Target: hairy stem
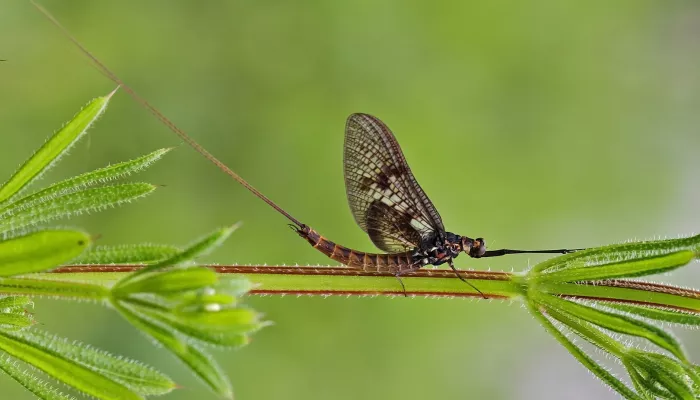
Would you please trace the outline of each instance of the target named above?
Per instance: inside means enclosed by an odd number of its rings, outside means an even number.
[[[400,283],[394,275],[386,273],[369,273],[354,269],[338,267],[235,266],[220,266],[211,266],[219,273],[245,276],[258,286],[250,292],[255,294],[374,295],[400,296],[405,294]],[[640,304],[675,309],[689,312],[700,313],[700,291],[630,280],[607,280],[588,284],[562,283],[542,285],[538,289],[567,298],[589,299],[631,304]],[[406,289],[405,295],[411,296],[472,297],[481,298],[480,294],[456,277],[452,270],[428,269],[405,274],[400,277]],[[519,298],[526,292],[529,283],[523,275],[510,273],[478,271],[461,271],[460,275],[479,289],[486,298],[497,299]],[[81,265],[63,267],[42,276],[48,279],[110,284],[126,274],[142,267],[138,265]]]

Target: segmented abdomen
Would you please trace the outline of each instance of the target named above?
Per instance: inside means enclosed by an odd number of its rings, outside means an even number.
[[[361,269],[367,272],[383,272],[398,273],[416,269],[420,266],[413,262],[411,251],[401,253],[385,254],[376,254],[363,252],[351,249],[337,244],[321,236],[319,233],[305,225],[302,229],[297,229],[297,233],[304,238],[315,248],[332,259],[337,261],[349,267]]]

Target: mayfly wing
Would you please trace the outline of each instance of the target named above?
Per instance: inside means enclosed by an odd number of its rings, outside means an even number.
[[[352,114],[347,121],[345,133],[344,154],[344,171],[347,195],[351,210],[358,225],[367,233],[378,248],[391,253],[401,252],[419,247],[423,240],[445,230],[440,216],[434,206],[415,179],[395,138],[387,126],[378,118],[365,114]]]

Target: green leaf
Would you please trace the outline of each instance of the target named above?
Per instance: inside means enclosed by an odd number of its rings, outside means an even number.
[[[0,203],[4,202],[13,196],[48,169],[82,137],[90,126],[104,111],[114,91],[108,95],[92,100],[61,129],[57,132],[36,152],[30,157],[0,189]]]
[[[631,317],[603,311],[571,301],[562,299],[556,296],[548,295],[543,295],[538,297],[539,302],[547,304],[548,310],[552,307],[569,314],[574,317],[614,332],[643,338],[670,352],[683,361],[687,359],[679,343],[674,337],[657,327]]]
[[[43,400],[74,400],[73,397],[62,393],[47,382],[40,379],[25,368],[18,365],[11,357],[0,357],[0,370],[4,372],[9,376],[16,381],[36,397]]]
[[[603,382],[616,391],[626,399],[637,400],[644,400],[640,396],[633,392],[629,387],[591,358],[582,350],[577,346],[563,333],[545,316],[539,310],[539,306],[532,302],[528,302],[528,307],[531,313],[545,328],[558,341],[584,366]]]
[[[531,270],[529,274],[542,274],[546,272],[552,272],[573,267],[588,267],[621,262],[641,260],[659,256],[663,257],[672,253],[687,251],[693,252],[693,258],[700,257],[700,234],[692,237],[651,241],[625,243],[587,249],[552,258],[537,265]]]
[[[0,313],[0,324],[5,328],[10,327],[19,328],[23,328],[31,326],[35,323],[35,321],[32,315],[28,313],[21,311],[23,312],[6,312]]]
[[[156,262],[163,259],[172,257],[180,251],[177,247],[168,245],[148,244],[138,244],[134,245],[97,246],[85,252],[71,262],[73,264],[142,264],[152,262]]]
[[[638,315],[645,318],[667,322],[687,325],[700,326],[700,315],[693,313],[675,309],[667,309],[648,306],[616,303],[610,303],[606,302],[605,306],[629,313]]]
[[[240,283],[235,284],[227,279],[223,284],[219,284],[217,274],[208,268],[200,267],[191,267],[184,269],[177,269],[151,273],[143,278],[134,280],[113,288],[113,301],[122,302],[138,313],[168,328],[202,342],[228,347],[239,346],[249,343],[248,334],[266,325],[260,321],[260,315],[251,309],[240,307],[236,309],[237,298],[231,294],[247,287]],[[148,294],[153,296],[142,296]]]
[[[693,369],[665,355],[656,353],[630,349],[622,360],[627,369],[635,372],[630,374],[637,383],[635,384],[640,386],[660,397],[674,399],[697,399],[700,394],[699,380]]]
[[[139,308],[139,312],[150,319],[179,332],[183,335],[205,343],[226,347],[239,347],[248,344],[250,340],[248,334],[266,325],[258,321],[258,314],[251,310],[243,309],[247,312],[247,321],[242,318],[240,323],[230,325],[226,327],[214,327],[201,325],[191,319],[185,318],[160,310],[143,308]]]
[[[237,300],[235,296],[228,293],[218,293],[215,288],[213,293],[209,290],[200,290],[200,291],[184,293],[179,296],[180,303],[173,309],[174,312],[179,313],[203,309],[209,309],[219,307],[222,303],[231,306],[236,306]]]
[[[144,398],[123,385],[116,382],[111,379],[80,364],[75,361],[53,353],[50,349],[4,331],[0,330],[0,349],[14,357],[34,366],[34,367],[43,371],[48,375],[88,395],[105,400],[122,400],[141,399]]]
[[[258,325],[258,313],[246,308],[230,308],[217,310],[216,307],[206,306],[199,310],[178,311],[177,315],[191,324],[216,329],[225,329],[239,333],[249,331]]]
[[[129,294],[138,293],[146,293],[165,294],[180,293],[213,285],[217,282],[217,274],[208,268],[200,267],[184,269],[177,269],[149,275],[144,278],[130,281],[118,286],[114,288],[113,292],[115,296],[121,297]]]
[[[27,294],[34,296],[42,296],[66,298],[70,298],[78,300],[92,300],[99,301],[109,298],[110,290],[106,287],[100,285],[77,282],[62,281],[45,279],[15,278],[2,278],[0,281],[0,292],[8,293]]]
[[[679,351],[679,346],[674,346],[675,341],[664,332],[659,336],[659,329],[648,324],[637,325],[640,321],[611,314],[604,315],[596,314],[597,310],[570,302],[570,304],[558,304],[565,301],[560,299],[552,299],[553,296],[530,292],[536,298],[537,306],[531,304],[531,308],[542,307],[548,314],[587,341],[619,358],[627,370],[636,388],[644,398],[657,398],[685,399],[697,398],[700,379],[696,367],[686,363],[658,353],[648,352],[625,346],[596,328],[593,324],[630,334],[645,337],[661,347],[675,353]],[[626,397],[630,397],[615,386],[615,389]],[[591,369],[597,376],[597,372]]]
[[[661,255],[595,265],[585,265],[563,269],[545,274],[539,276],[539,281],[550,283],[611,279],[625,277],[633,277],[649,275],[670,271],[687,264],[694,259],[696,255],[693,251],[688,250],[684,250],[667,254]]]
[[[133,160],[116,164],[61,181],[30,195],[17,200],[0,209],[0,217],[14,214],[23,209],[50,201],[59,196],[75,192],[87,187],[105,183],[115,180],[133,173],[137,173],[151,165],[167,153],[171,149],[160,149],[149,154]]]
[[[55,336],[44,331],[31,329],[32,330],[23,331],[21,335],[24,339],[50,350],[55,355],[71,360],[120,383],[137,393],[144,395],[160,395],[168,393],[177,386],[170,378],[151,367],[145,365],[133,360],[111,354],[105,351],[78,342]]]
[[[8,296],[0,298],[0,326],[5,329],[22,329],[34,325],[36,322],[33,314],[28,312],[25,307],[33,304],[31,298],[24,296]]]
[[[90,237],[84,232],[69,230],[43,230],[0,242],[0,276],[5,277],[15,275],[46,271],[67,262],[81,254],[91,243]]]
[[[662,398],[666,398],[667,393],[660,394],[656,392],[654,385],[648,386],[647,379],[649,378],[644,376],[644,372],[636,369],[633,365],[627,364],[623,364],[626,369],[635,388],[645,399],[651,400],[655,400],[657,394]]]
[[[182,338],[171,328],[169,328],[161,323],[150,320],[118,302],[113,304],[129,322],[152,337],[167,349],[177,356],[185,364],[216,393],[221,396],[227,398],[232,399],[233,397],[231,385],[225,373],[212,357],[193,343]]]
[[[239,225],[237,224],[229,227],[219,229],[192,244],[182,251],[169,258],[144,268],[133,273],[126,277],[116,285],[116,289],[138,278],[142,278],[145,274],[153,273],[155,271],[185,263],[197,257],[205,254],[217,247],[235,231]]]
[[[538,305],[544,308],[549,316],[560,322],[576,333],[582,338],[604,351],[606,351],[619,358],[626,353],[627,347],[615,340],[590,323],[579,318],[559,308],[552,307],[543,302],[538,302]]]
[[[52,200],[18,212],[8,219],[0,222],[0,231],[15,231],[38,223],[88,212],[96,211],[121,204],[149,194],[154,190],[155,186],[145,183],[127,183],[123,184],[113,185],[83,190],[57,197]]]
[[[26,296],[6,296],[0,298],[0,310],[4,311],[9,310],[22,310],[28,306],[33,305],[33,301],[30,297]]]

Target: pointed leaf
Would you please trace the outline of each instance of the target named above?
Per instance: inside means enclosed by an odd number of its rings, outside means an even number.
[[[683,361],[687,359],[678,341],[669,334],[661,329],[655,326],[628,316],[603,311],[571,301],[562,299],[556,296],[542,296],[537,300],[547,303],[548,307],[553,307],[565,312],[575,317],[614,332],[643,338],[670,352]]]
[[[148,244],[137,244],[133,245],[99,246],[94,247],[90,250],[85,252],[71,262],[73,264],[143,264],[157,261],[171,257],[179,252],[179,248],[170,245]]]
[[[18,310],[23,309],[28,306],[33,305],[33,301],[30,297],[26,296],[7,296],[0,298],[0,310]]]
[[[0,209],[0,217],[14,214],[23,209],[47,202],[59,196],[75,192],[85,188],[99,184],[103,184],[120,178],[130,174],[139,172],[152,164],[166,154],[171,149],[160,149],[149,154],[133,160],[112,165],[74,177],[65,180],[54,184],[44,189],[22,198]]]
[[[8,326],[20,328],[23,328],[31,326],[35,323],[35,321],[32,315],[28,313],[24,312],[16,312],[12,313],[0,313],[0,325],[4,325],[3,328]]]
[[[648,306],[614,303],[606,303],[604,304],[608,307],[633,314],[646,318],[661,321],[680,324],[696,326],[700,326],[700,316],[696,313],[687,312],[675,309],[667,309]]]
[[[155,186],[145,183],[125,183],[127,184],[112,185],[82,190],[77,192],[57,197],[52,200],[18,212],[10,218],[0,222],[0,231],[15,231],[38,223],[88,212],[96,211],[121,204],[149,194],[154,190]]]
[[[222,307],[232,307],[236,305],[238,301],[237,299],[250,291],[254,286],[249,280],[241,277],[234,276],[218,275],[218,279],[215,284],[205,290],[194,291],[180,294],[177,299],[179,303],[175,308],[175,312],[183,312],[196,311],[203,308],[206,309],[217,306]]]
[[[667,356],[661,354],[631,349],[626,357],[624,357],[623,362],[628,368],[636,370],[636,379],[640,379],[643,386],[659,397],[665,397],[673,399],[688,399],[692,400],[697,399],[699,394],[697,383],[697,376],[689,375],[689,369],[678,361]]]
[[[96,98],[89,103],[62,128],[57,132],[35,153],[30,157],[0,189],[0,203],[6,201],[39,176],[52,165],[83,136],[92,123],[103,113],[113,93],[106,96]]]
[[[206,343],[226,347],[239,347],[248,344],[250,340],[248,334],[266,325],[257,321],[257,317],[251,316],[251,322],[245,325],[241,324],[230,326],[234,329],[218,329],[207,326],[203,326],[185,318],[181,318],[173,314],[153,309],[140,308],[139,312],[149,318],[173,329],[190,338]]]
[[[33,329],[22,332],[22,337],[27,340],[40,345],[48,349],[56,355],[72,360],[88,368],[120,383],[137,393],[144,395],[160,395],[168,393],[176,387],[175,383],[168,377],[153,368],[136,361],[120,356],[116,356],[102,350],[75,341],[71,341],[40,330]]]
[[[146,318],[119,303],[112,303],[129,322],[152,337],[181,360],[185,364],[216,393],[223,397],[232,399],[233,397],[231,385],[225,373],[212,357],[196,346],[192,343],[185,340],[178,336],[175,331],[161,324]]]
[[[624,366],[627,371],[634,386],[638,393],[642,396],[647,400],[655,400],[657,395],[660,393],[655,392],[655,386],[648,387],[647,384],[648,378],[643,375],[643,371],[639,371],[632,365],[628,364],[624,364]],[[660,394],[661,398],[665,398],[665,393]]]
[[[640,242],[632,242],[587,249],[549,259],[535,266],[531,271],[533,275],[556,271],[572,267],[588,267],[621,262],[632,261],[671,254],[683,251],[693,251],[695,259],[700,257],[700,235],[690,237]]]
[[[250,331],[253,327],[258,325],[259,314],[254,311],[244,307],[221,309],[219,310],[214,307],[206,306],[199,310],[182,311],[177,314],[182,320],[186,320],[191,324],[214,329],[218,328],[238,332],[238,333]]]
[[[79,282],[62,281],[46,279],[16,278],[4,278],[0,280],[0,291],[5,292],[30,294],[34,296],[52,296],[64,298],[70,298],[78,300],[90,300],[99,301],[108,298],[110,294],[110,289],[104,286]]]
[[[669,271],[687,264],[695,258],[696,254],[693,251],[687,250],[661,255],[635,259],[588,266],[584,265],[568,268],[545,274],[540,276],[539,280],[546,283],[569,282],[611,279],[625,277],[635,277],[656,274]]]
[[[616,391],[626,399],[639,400],[645,400],[635,393],[624,383],[591,358],[554,325],[547,317],[540,312],[539,306],[531,302],[527,305],[532,315],[544,326],[547,331],[551,334],[583,365],[604,383]]]
[[[40,379],[25,368],[20,366],[17,362],[10,358],[5,356],[0,358],[0,370],[15,380],[31,393],[39,399],[44,400],[74,400],[74,397],[62,393],[56,388],[52,386],[47,382]]]
[[[48,375],[86,394],[105,400],[140,400],[141,396],[118,383],[67,358],[53,354],[49,349],[30,342],[20,337],[11,336],[9,332],[0,330],[0,350],[5,352],[43,371]]]
[[[90,237],[83,232],[68,230],[44,230],[0,242],[0,276],[8,276],[31,273],[49,270],[69,261],[83,252],[91,243]]]
[[[564,310],[556,307],[552,307],[548,304],[538,300],[538,304],[544,309],[549,316],[565,325],[569,329],[579,335],[580,337],[604,351],[606,351],[619,358],[623,356],[627,351],[627,347],[615,340],[592,324],[577,317]]]
[[[122,286],[131,281],[137,278],[141,278],[145,275],[161,269],[181,264],[189,261],[197,257],[205,254],[217,247],[233,233],[237,229],[238,224],[217,230],[192,244],[182,251],[169,258],[137,271],[126,277],[118,283],[116,287]]]
[[[181,302],[172,310],[177,313],[196,311],[202,308],[207,308],[216,307],[222,304],[225,304],[229,306],[235,306],[237,303],[237,298],[227,293],[213,293],[209,290],[202,290],[202,291],[186,293],[183,294],[177,299]]]
[[[213,285],[218,281],[217,275],[214,271],[204,267],[195,267],[192,268],[172,270],[148,275],[144,278],[131,281],[116,287],[112,292],[117,296],[123,296],[135,293],[150,293],[163,294],[180,293],[192,290],[196,290]]]

